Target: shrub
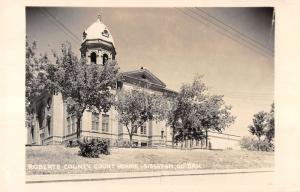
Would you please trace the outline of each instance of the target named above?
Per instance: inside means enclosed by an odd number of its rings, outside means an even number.
[[[79,155],[80,155],[84,157],[94,158],[98,158],[100,154],[102,154],[109,155],[110,153],[109,148],[110,150],[110,141],[107,139],[98,138],[94,138],[90,139],[84,138],[83,141],[79,140],[78,139],[79,149],[80,147]]]
[[[249,136],[247,137],[243,137],[240,142],[240,147],[248,150],[252,150],[253,151],[258,150],[258,145],[260,149],[262,151],[274,151],[274,145],[270,143],[265,140],[263,140],[259,141],[259,140],[253,137]]]
[[[265,140],[264,140],[260,142],[260,150],[263,151],[274,151],[274,145],[273,144],[268,142]]]
[[[240,144],[241,148],[243,148],[249,150],[257,150],[257,147],[255,145],[257,144],[255,144],[256,142],[254,138],[252,137],[244,137],[240,140]]]

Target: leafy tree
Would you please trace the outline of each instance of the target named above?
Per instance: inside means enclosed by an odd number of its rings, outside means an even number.
[[[200,102],[204,100],[207,96],[204,92],[208,89],[201,80],[201,76],[197,76],[194,80],[193,85],[187,84],[182,85],[178,94],[172,102],[172,106],[170,111],[167,117],[167,123],[172,129],[172,144],[174,147],[174,143],[180,141],[183,146],[183,142],[192,137],[196,132],[192,132],[193,128],[196,128],[200,126],[195,126],[196,121],[192,122],[192,115],[193,106],[196,102]],[[194,124],[192,129],[192,125],[193,122]]]
[[[38,55],[37,52],[37,43],[34,41],[31,43],[29,43],[26,38],[26,49],[25,80],[25,97],[26,119],[26,126],[29,128],[32,120],[32,115],[30,109],[30,104],[32,100],[33,99],[38,96],[44,91],[47,79],[47,74],[45,70],[47,65],[49,64],[49,60],[46,54],[42,55]]]
[[[67,112],[77,117],[77,138],[80,138],[81,130],[81,121],[84,111],[88,109],[93,111],[102,112],[107,112],[112,105],[114,96],[111,89],[114,88],[118,71],[118,66],[116,61],[108,61],[105,65],[89,64],[88,65],[84,59],[78,59],[71,50],[71,44],[63,44],[61,55],[55,54],[56,63],[48,66],[47,71],[49,75],[49,80],[47,84],[48,89],[54,93],[60,92],[62,94],[63,98],[67,104]]]
[[[268,142],[269,143],[271,144],[274,138],[275,131],[275,127],[274,112],[274,107],[275,109],[274,101],[271,105],[271,109],[268,115],[268,125],[266,130],[265,131],[265,135]]]
[[[132,146],[132,140],[135,130],[138,130],[145,122],[155,120],[156,122],[160,121],[164,119],[168,107],[168,103],[166,99],[162,96],[154,93],[149,93],[142,90],[134,90],[128,91],[124,90],[124,91],[118,93],[118,97],[115,103],[116,109],[118,112],[119,118],[119,122],[123,124],[126,128],[128,132],[130,141],[130,146]]]
[[[268,113],[264,112],[265,111],[261,111],[255,114],[254,113],[254,117],[252,121],[253,121],[252,125],[249,125],[249,132],[253,135],[255,135],[258,139],[258,140],[260,144],[261,138],[261,137],[265,135],[265,130],[268,125]],[[260,149],[260,145],[258,145],[258,152]]]
[[[265,150],[267,151],[274,150],[274,146],[273,142],[275,130],[274,115],[274,107],[275,109],[274,102],[271,105],[271,109],[269,113],[262,111],[255,114],[254,115],[253,121],[252,125],[249,125],[249,132],[253,135],[254,135],[259,139],[256,141],[252,140],[251,142],[250,141],[248,138],[249,142],[244,139],[243,145],[244,144],[248,142],[253,144],[251,145],[256,147],[257,150]],[[253,147],[251,149],[253,151]],[[263,139],[263,140],[260,139],[264,138]],[[244,147],[247,148],[249,147]]]
[[[173,146],[176,139],[182,142],[188,140],[199,140],[203,139],[203,134],[205,131],[206,144],[206,148],[208,145],[208,130],[215,130],[221,132],[227,127],[235,121],[235,117],[230,114],[231,107],[226,105],[223,99],[223,96],[217,95],[210,95],[207,93],[207,89],[206,85],[202,81],[202,76],[196,76],[192,84],[184,84],[181,88],[174,102],[170,112],[168,115],[168,123],[173,129]]]
[[[196,122],[193,125],[203,129],[204,129],[205,133],[206,148],[208,145],[208,131],[211,130],[215,131],[220,132],[224,131],[226,127],[230,126],[235,121],[235,117],[231,114],[231,106],[225,105],[225,101],[223,100],[223,96],[219,95],[212,95],[207,97],[207,99],[200,103],[195,103],[191,115],[192,122]]]

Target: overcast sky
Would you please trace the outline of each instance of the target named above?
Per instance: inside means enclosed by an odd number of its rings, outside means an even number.
[[[35,8],[26,8],[26,32],[29,41],[36,40],[40,51],[51,53],[51,49],[58,51],[61,43],[68,41],[72,42],[73,50],[79,55],[80,43],[73,35],[81,39],[83,30],[97,20],[97,15],[101,13],[103,22],[109,29],[113,36],[117,53],[117,61],[122,71],[134,70],[143,66],[151,71],[166,84],[168,88],[178,91],[182,83],[192,82],[196,73],[204,75],[204,80],[210,88],[210,92],[224,95],[226,103],[233,106],[232,112],[237,118],[234,125],[225,132],[240,135],[248,135],[248,126],[252,121],[253,114],[262,110],[269,111],[274,98],[274,60],[272,55],[274,48],[274,32],[272,26],[272,8],[140,8],[49,8],[45,9]]]

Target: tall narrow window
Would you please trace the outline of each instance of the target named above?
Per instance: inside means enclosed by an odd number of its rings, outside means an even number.
[[[41,104],[39,107],[38,112],[38,120],[39,128],[42,129],[44,128],[44,123],[45,113],[45,109],[44,105]]]
[[[98,131],[99,129],[99,114],[97,113],[92,113],[92,130]]]
[[[51,106],[51,98],[48,98],[47,103],[47,109],[50,110]]]
[[[67,131],[69,135],[71,132],[71,117],[67,117]]]
[[[117,89],[120,90],[121,90],[123,86],[123,82],[121,81],[117,81]]]
[[[95,52],[92,52],[90,56],[91,60],[92,65],[93,64],[96,64],[97,62],[97,56]]]
[[[48,136],[52,135],[51,134],[51,118],[49,118],[51,117],[47,118],[47,124],[48,132]]]
[[[109,130],[109,115],[105,114],[102,114],[102,131],[104,132],[108,132]]]
[[[74,114],[72,117],[72,132],[71,130],[72,133],[76,132],[76,117]]]
[[[164,137],[164,131],[162,129],[161,134],[161,139],[165,138]]]
[[[146,123],[144,123],[141,127],[141,132],[140,130],[141,135],[146,135],[147,134],[146,131]]]
[[[34,142],[34,126],[33,128],[32,126],[31,131],[32,142]]]
[[[103,60],[102,64],[105,65],[108,60],[108,55],[107,54],[103,54]]]
[[[134,124],[133,129],[132,133],[134,134],[137,134],[137,129],[138,131],[137,125],[135,125]]]

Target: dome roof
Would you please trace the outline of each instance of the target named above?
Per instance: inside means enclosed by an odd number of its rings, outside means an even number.
[[[101,21],[99,17],[96,22],[95,22],[87,28],[84,32],[83,38],[83,42],[87,40],[98,39],[99,39],[112,43],[114,45],[113,37],[112,36],[110,32],[106,26]]]

